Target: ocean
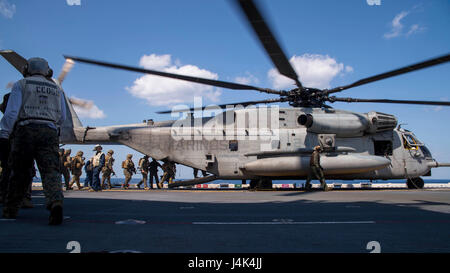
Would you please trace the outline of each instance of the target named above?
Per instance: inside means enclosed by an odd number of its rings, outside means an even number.
[[[407,179],[402,179],[400,180],[371,180],[373,181],[365,180],[327,180],[327,183],[353,184],[367,183],[370,182],[373,184],[378,184],[376,183],[382,184],[386,183],[399,184],[405,184]],[[272,180],[273,184],[300,184],[305,183],[305,180]],[[241,184],[242,180],[217,180],[204,184]],[[450,183],[450,179],[424,179],[425,184],[431,184]],[[124,178],[111,178],[111,184],[118,186],[124,182]],[[137,184],[141,179],[140,174],[139,177],[131,179],[130,184]],[[32,182],[41,182],[41,179],[35,177]],[[312,184],[319,184],[319,181],[314,181],[313,179]],[[84,178],[80,178],[82,185],[84,184]],[[247,180],[247,184],[249,184],[250,180]],[[181,179],[177,179],[174,181],[183,180]],[[191,178],[185,178],[188,179],[193,179]]]

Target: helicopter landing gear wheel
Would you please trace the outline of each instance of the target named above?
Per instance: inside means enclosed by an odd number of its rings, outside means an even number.
[[[258,188],[261,189],[272,189],[272,181],[271,179],[263,178],[264,179],[260,179],[259,182]]]
[[[417,178],[413,178],[407,179],[407,182],[406,182],[408,189],[423,189],[424,185],[424,182],[422,178],[418,177]]]
[[[259,180],[255,179],[252,179],[250,182],[250,187],[248,188],[252,189],[256,189]]]
[[[252,179],[250,182],[250,189],[272,189],[272,180],[270,179],[264,178],[260,178],[262,179]]]

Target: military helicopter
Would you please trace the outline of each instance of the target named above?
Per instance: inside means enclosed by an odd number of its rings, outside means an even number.
[[[362,79],[351,84],[330,89],[311,88],[303,86],[258,8],[252,0],[236,0],[237,5],[244,15],[279,73],[293,80],[297,86],[291,90],[277,90],[236,83],[169,73],[72,56],[63,56],[68,60],[165,77],[236,90],[253,90],[269,94],[277,94],[280,98],[241,102],[230,105],[220,105],[213,107],[196,106],[192,108],[157,112],[161,114],[174,113],[184,113],[180,119],[163,121],[146,120],[142,123],[99,127],[83,127],[67,98],[66,103],[71,116],[62,127],[60,142],[67,144],[87,144],[91,143],[122,144],[159,160],[166,160],[209,172],[209,176],[190,180],[174,182],[169,187],[185,186],[209,182],[217,179],[228,180],[251,179],[251,187],[263,188],[272,186],[272,179],[305,179],[309,171],[310,155],[317,144],[323,148],[321,163],[326,179],[354,180],[407,179],[408,188],[423,188],[424,182],[421,176],[431,176],[431,168],[449,167],[450,163],[436,163],[427,147],[411,132],[402,128],[394,115],[377,112],[359,113],[331,108],[327,103],[340,102],[367,102],[450,106],[450,102],[405,100],[347,98],[331,95],[348,89],[450,61],[449,54]],[[287,102],[292,107],[288,108],[257,106],[255,105]],[[203,111],[213,111],[216,116],[204,116]],[[200,112],[200,117],[193,115]]]

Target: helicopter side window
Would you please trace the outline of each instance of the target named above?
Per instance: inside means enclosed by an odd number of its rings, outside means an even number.
[[[392,141],[375,141],[374,139],[374,147],[375,155],[380,156],[388,156],[393,155],[393,148]]]
[[[238,141],[236,140],[230,140],[229,143],[229,147],[230,151],[238,151]]]
[[[403,145],[405,149],[410,150],[418,150],[419,146],[423,146],[423,145],[413,134],[409,133],[404,133],[402,137],[403,141]]]

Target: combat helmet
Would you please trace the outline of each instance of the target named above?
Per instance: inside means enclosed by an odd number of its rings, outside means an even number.
[[[48,63],[45,59],[37,57],[35,57],[27,60],[27,62],[23,68],[22,74],[25,76],[30,76],[38,74],[49,78],[52,77],[53,73],[52,68],[51,70],[48,64]]]
[[[99,149],[102,150],[102,146],[99,144],[95,145],[95,146],[93,150],[94,151],[98,150],[97,149],[97,148],[101,148]]]

